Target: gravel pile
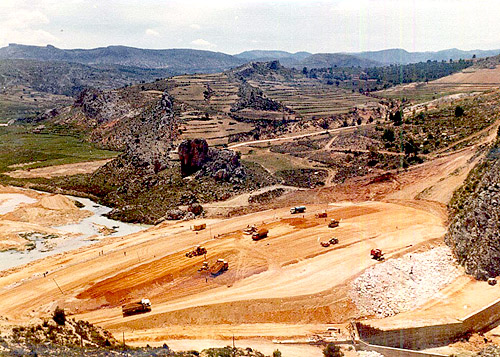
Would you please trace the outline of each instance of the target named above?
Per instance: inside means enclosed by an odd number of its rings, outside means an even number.
[[[401,258],[389,260],[371,267],[353,282],[350,297],[363,314],[385,317],[394,315],[400,312],[411,310],[423,304],[444,287],[463,273],[448,247],[444,246],[435,248],[426,252],[407,254]]]

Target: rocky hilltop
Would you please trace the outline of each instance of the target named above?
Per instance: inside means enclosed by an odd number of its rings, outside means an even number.
[[[157,140],[151,141],[145,146],[138,144],[98,170],[92,175],[81,180],[77,178],[63,184],[97,196],[103,203],[114,208],[110,216],[124,221],[139,222],[151,224],[167,219],[194,218],[194,215],[203,213],[201,208],[194,214],[193,209],[181,210],[178,206],[192,206],[201,203],[226,199],[236,194],[260,188],[277,182],[264,169],[242,163],[236,153],[230,150],[209,147],[204,139],[184,140],[177,149],[171,141]],[[151,143],[163,148],[166,153],[161,161],[157,160],[160,156],[150,154]]]
[[[450,204],[450,208],[452,217],[448,232],[445,238],[447,244],[451,246],[458,260],[465,268],[467,273],[481,280],[500,275],[500,145],[498,141],[496,145],[491,149],[485,159],[471,171],[463,187],[456,192]]]

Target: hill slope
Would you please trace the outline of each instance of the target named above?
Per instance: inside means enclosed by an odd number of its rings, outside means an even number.
[[[0,49],[0,59],[33,59],[45,61],[58,61],[82,63],[90,65],[103,64],[114,64],[146,68],[167,68],[176,73],[193,72],[215,72],[233,67],[241,64],[245,61],[224,53],[189,49],[176,49],[158,50],[144,49],[122,46],[113,46],[91,49],[60,49],[50,45],[45,47],[14,44]]]

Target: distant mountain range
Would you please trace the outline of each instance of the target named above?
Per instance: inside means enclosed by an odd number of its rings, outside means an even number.
[[[0,59],[28,59],[44,61],[58,61],[79,63],[89,65],[118,65],[143,68],[168,69],[175,74],[199,72],[216,72],[232,68],[245,63],[245,60],[224,53],[189,49],[173,49],[159,50],[143,49],[121,46],[111,46],[92,49],[60,49],[50,45],[44,47],[13,44],[9,44],[9,46],[0,48]]]
[[[393,49],[355,53],[326,53],[312,54],[308,52],[291,53],[284,51],[252,50],[233,55],[217,52],[188,49],[172,49],[160,50],[144,49],[122,46],[111,46],[92,49],[60,49],[50,45],[44,46],[31,46],[16,44],[11,44],[6,47],[0,48],[0,59],[28,59],[42,61],[58,61],[79,63],[93,66],[98,65],[117,65],[150,69],[167,69],[171,74],[194,73],[200,72],[211,73],[230,69],[251,61],[262,61],[279,60],[282,66],[300,68],[305,67],[311,68],[332,67],[365,67],[384,66],[390,64],[402,64],[415,63],[430,60],[434,61],[466,59],[470,59],[475,54],[477,58],[493,56],[500,54],[500,50],[485,50],[464,51],[457,49],[451,49],[434,52],[411,52],[401,49]]]
[[[314,54],[307,52],[290,53],[285,51],[260,50],[246,51],[234,56],[249,61],[260,61],[279,60],[282,65],[299,68],[304,67],[312,68],[331,67],[335,66],[340,67],[366,67],[383,66],[391,64],[405,64],[423,62],[430,60],[435,61],[467,59],[471,59],[475,54],[477,58],[491,57],[500,54],[500,49],[494,50],[477,50],[465,51],[457,49],[450,49],[433,52],[409,52],[403,49],[389,49],[385,50],[360,52],[356,53],[322,53]]]
[[[385,65],[390,64],[405,64],[423,62],[430,60],[443,61],[441,60],[449,61],[447,60],[471,59],[475,54],[477,58],[481,58],[493,56],[500,54],[500,49],[494,50],[477,50],[465,51],[454,48],[455,49],[448,49],[435,52],[409,52],[403,49],[390,49],[378,51],[372,51],[356,53],[349,53],[349,54],[357,57],[379,62]]]

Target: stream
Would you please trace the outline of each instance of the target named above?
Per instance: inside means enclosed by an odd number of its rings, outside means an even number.
[[[73,237],[60,237],[47,239],[41,234],[34,234],[29,237],[33,244],[33,249],[23,251],[11,250],[0,252],[0,271],[25,264],[40,259],[93,244],[105,237],[118,237],[135,233],[149,227],[144,225],[126,223],[110,219],[103,215],[111,211],[111,208],[97,204],[89,199],[70,196],[65,196],[79,202],[85,206],[80,209],[91,211],[93,215],[80,221],[79,223],[60,226],[53,226],[52,228],[77,235]],[[31,203],[36,201],[26,196],[19,193],[14,195],[10,195],[6,201],[0,203],[0,215],[14,210],[21,203]],[[99,227],[95,225],[105,226],[114,230],[114,232],[106,236],[99,231]],[[88,239],[94,235],[95,239]]]

